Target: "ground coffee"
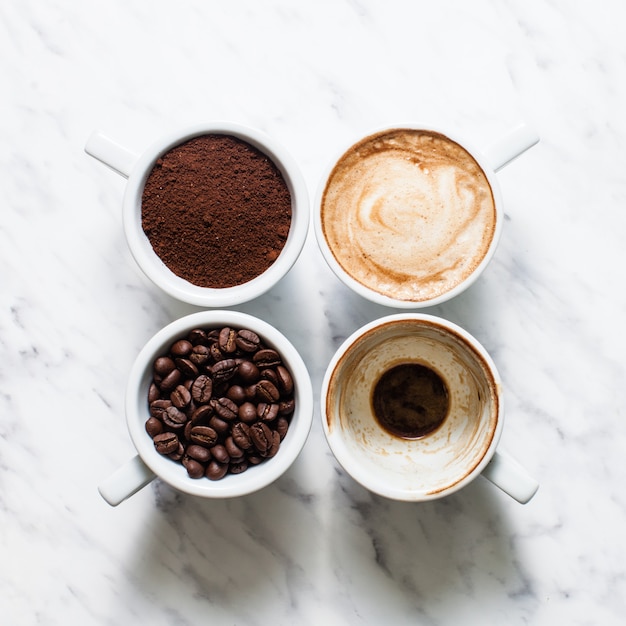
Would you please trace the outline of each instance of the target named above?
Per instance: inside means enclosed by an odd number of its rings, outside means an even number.
[[[220,479],[229,473],[240,473],[276,455],[287,432],[295,408],[294,381],[280,354],[269,346],[252,330],[224,327],[207,329],[198,328],[173,343],[153,364],[153,378],[147,397],[150,415],[145,424],[146,431],[152,439],[157,452],[183,464],[191,478]]]
[[[230,287],[248,282],[268,269],[277,258],[285,244],[291,223],[291,196],[285,180],[272,160],[250,144],[230,135],[206,134],[192,139],[170,150],[158,159],[145,184],[142,199],[142,227],[155,252],[175,274],[198,286],[216,288]]]

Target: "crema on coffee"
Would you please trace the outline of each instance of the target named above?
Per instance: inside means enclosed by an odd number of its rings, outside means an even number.
[[[321,226],[326,242],[337,262],[349,276],[369,289],[396,300],[423,302],[445,294],[467,279],[485,258],[495,235],[496,213],[494,197],[487,177],[477,162],[462,146],[443,135],[432,131],[409,129],[393,129],[369,136],[353,146],[340,158],[329,176],[321,199]]]

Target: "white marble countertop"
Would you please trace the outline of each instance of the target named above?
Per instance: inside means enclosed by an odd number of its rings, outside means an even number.
[[[626,403],[624,399],[626,294],[623,278],[626,226],[626,43],[622,2],[585,2],[330,0],[308,2],[118,0],[46,3],[5,1],[0,9],[0,163],[3,183],[0,188],[0,622],[10,625],[373,624],[623,625],[626,614]],[[320,426],[318,394],[325,366],[342,339],[366,322],[391,312],[352,295],[325,266],[312,234],[292,272],[267,294],[239,308],[271,322],[293,341],[310,369],[316,396],[315,423],[301,456],[283,478],[255,495],[224,501],[203,501],[179,494],[157,481],[114,509],[99,497],[96,485],[134,452],[124,422],[124,388],[129,369],[142,344],[161,326],[194,309],[169,299],[140,273],[127,249],[120,220],[124,180],[83,153],[85,141],[96,127],[138,152],[167,130],[216,118],[257,127],[283,144],[299,164],[313,198],[328,160],[356,136],[395,122],[437,122],[485,146],[523,118],[536,129],[543,141],[500,173],[507,220],[493,264],[463,296],[428,311],[449,318],[473,333],[492,354],[504,380],[508,413],[502,443],[542,484],[531,503],[521,506],[481,479],[449,498],[426,504],[399,503],[371,495],[343,473],[330,452]]]

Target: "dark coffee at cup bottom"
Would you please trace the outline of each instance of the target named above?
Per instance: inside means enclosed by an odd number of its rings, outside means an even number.
[[[437,429],[444,422],[449,410],[449,393],[446,383],[434,370],[418,363],[404,363],[395,366],[383,373],[374,387],[372,398],[373,413],[380,426],[393,435],[407,439],[417,439],[423,437]]]

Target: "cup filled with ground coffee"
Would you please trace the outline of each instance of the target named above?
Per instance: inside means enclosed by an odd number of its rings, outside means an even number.
[[[126,421],[137,455],[100,484],[99,492],[110,505],[115,506],[138,491],[157,477],[182,492],[206,498],[225,498],[249,494],[271,484],[290,467],[304,446],[312,424],[313,402],[311,381],[304,362],[291,342],[273,326],[255,317],[236,311],[210,310],[192,314],[174,321],[151,338],[138,355],[130,373],[126,393]]]
[[[533,132],[522,124],[482,153],[469,147],[467,143],[437,129],[405,126],[383,129],[356,142],[333,162],[318,191],[314,224],[318,243],[328,265],[345,284],[362,296],[380,304],[401,308],[416,308],[438,304],[460,293],[476,280],[493,256],[500,236],[503,218],[502,199],[495,173],[539,140]]]
[[[330,362],[322,383],[321,412],[324,431],[331,450],[344,470],[363,486],[375,493],[393,499],[407,501],[427,501],[452,494],[482,475],[520,503],[529,502],[539,485],[515,460],[498,447],[504,421],[502,383],[494,363],[482,345],[461,327],[438,317],[415,313],[388,315],[363,326],[342,344]]]
[[[237,124],[216,122],[198,125],[171,133],[160,139],[139,156],[113,141],[99,131],[93,133],[86,144],[85,151],[128,179],[123,202],[123,225],[129,248],[138,265],[149,278],[171,296],[194,305],[206,307],[230,306],[253,299],[274,286],[295,263],[305,242],[309,220],[309,206],[306,186],[297,166],[285,150],[264,134]]]

